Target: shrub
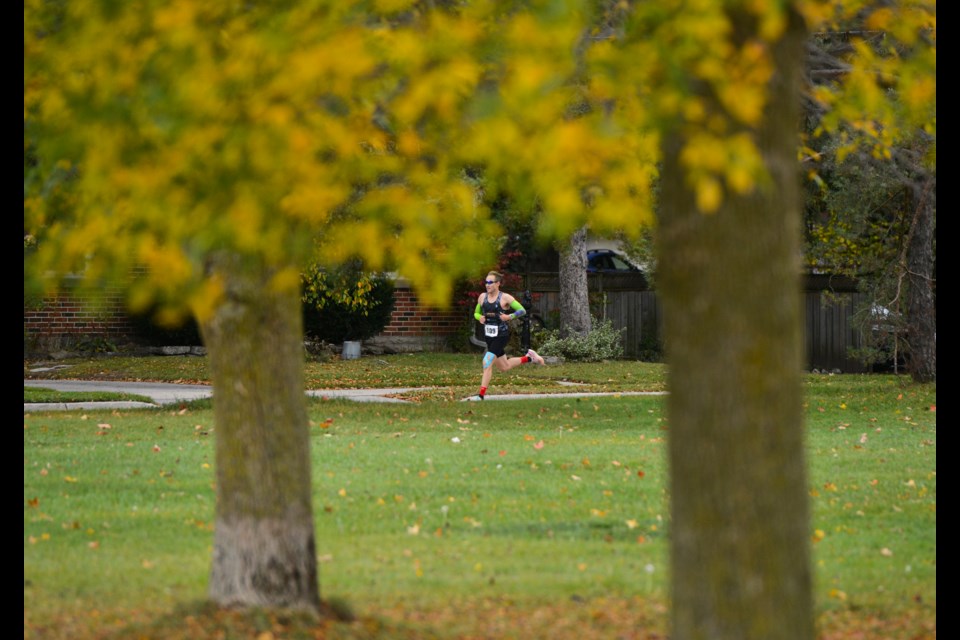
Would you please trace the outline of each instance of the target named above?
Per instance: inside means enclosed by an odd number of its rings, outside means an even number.
[[[593,328],[588,334],[561,337],[559,330],[548,330],[538,333],[537,340],[540,349],[545,354],[559,357],[569,360],[589,362],[617,359],[623,356],[622,334],[623,330],[614,329],[611,321],[594,320]]]
[[[85,338],[78,341],[74,344],[74,349],[80,352],[88,354],[99,354],[116,352],[117,348],[115,344],[104,337],[95,336]]]
[[[394,305],[394,285],[392,280],[383,274],[371,274],[363,272],[354,264],[342,268],[328,271],[318,266],[311,267],[302,275],[304,332],[308,338],[331,343],[338,343],[368,339],[383,331],[390,321]]]
[[[476,346],[471,343],[471,337],[476,335],[476,327],[477,323],[473,315],[479,292],[479,286],[471,279],[459,279],[454,286],[453,301],[455,309],[462,315],[463,321],[455,333],[451,334],[448,339],[448,347],[450,351],[459,353],[475,351]]]
[[[639,350],[636,359],[643,362],[660,363],[664,361],[663,346],[659,336],[655,333],[649,332],[645,332],[638,346]]]
[[[132,332],[131,339],[138,344],[153,347],[176,346],[203,346],[199,327],[192,316],[183,319],[171,325],[160,322],[158,318],[162,317],[157,306],[153,306],[139,313],[130,313],[128,317]]]

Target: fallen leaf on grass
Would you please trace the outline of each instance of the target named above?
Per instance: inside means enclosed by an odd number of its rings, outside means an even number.
[[[538,450],[542,449],[544,447],[544,443],[543,440],[539,441],[533,445],[534,448]]]

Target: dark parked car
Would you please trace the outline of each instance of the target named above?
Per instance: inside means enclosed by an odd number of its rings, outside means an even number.
[[[607,249],[596,249],[587,251],[587,258],[588,262],[587,271],[593,273],[621,273],[640,272],[639,268],[631,262],[623,255],[613,250]]]

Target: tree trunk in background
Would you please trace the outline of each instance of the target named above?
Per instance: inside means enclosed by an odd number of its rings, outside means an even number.
[[[303,378],[302,321],[298,287],[280,291],[270,284],[270,273],[266,269],[239,264],[239,260],[224,260],[216,265],[226,284],[226,300],[201,328],[209,356],[213,386],[216,442],[217,500],[213,558],[208,595],[216,604],[227,607],[260,607],[318,611],[319,594],[311,497],[308,425]]]
[[[658,273],[669,374],[669,451],[671,490],[672,637],[677,640],[699,639],[762,640],[813,638],[808,491],[804,447],[801,373],[803,366],[800,281],[800,202],[797,142],[800,77],[804,34],[799,18],[793,17],[783,40],[773,46],[777,71],[771,82],[766,118],[753,132],[773,182],[746,196],[729,195],[718,211],[709,215],[698,212],[678,155],[685,140],[678,134],[666,139],[661,214],[657,235],[661,248]]]
[[[908,314],[909,369],[914,382],[932,382],[936,380],[936,304],[933,290],[935,262],[933,250],[935,234],[935,181],[928,178],[916,199],[916,216],[910,237],[908,251],[908,273],[909,281],[907,306]]]
[[[591,326],[587,278],[586,241],[586,228],[581,228],[571,237],[569,245],[560,250],[559,271],[559,286],[560,330],[562,336],[583,335],[589,333]]]

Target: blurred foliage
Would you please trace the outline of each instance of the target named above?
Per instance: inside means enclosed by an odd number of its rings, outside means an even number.
[[[588,223],[592,233],[636,239],[654,218],[661,130],[681,126],[687,133],[680,155],[699,209],[714,212],[726,194],[765,188],[764,164],[746,130],[761,116],[774,66],[768,45],[780,36],[795,9],[819,38],[838,33],[846,45],[838,59],[843,71],[812,87],[809,98],[821,114],[815,132],[836,136],[838,161],[861,147],[881,159],[918,129],[935,140],[935,3],[869,4],[847,0],[740,3],[737,10],[758,25],[755,37],[741,39],[726,2],[679,3],[548,2],[455,4],[336,2],[327,0],[274,4],[203,4],[191,0],[70,3],[29,0],[24,7],[24,233],[37,239],[40,250],[25,257],[25,280],[46,271],[84,273],[91,286],[125,278],[134,265],[149,275],[130,284],[130,303],[139,310],[158,302],[204,318],[219,301],[224,285],[208,266],[210,257],[225,250],[271,266],[276,275],[270,286],[289,286],[312,259],[331,265],[360,257],[372,271],[394,270],[412,281],[421,300],[446,306],[456,280],[488,264],[511,237],[527,245],[561,239]],[[710,87],[718,101],[706,106],[685,74]],[[517,233],[517,220],[536,223]],[[925,157],[935,164],[935,143]]]

